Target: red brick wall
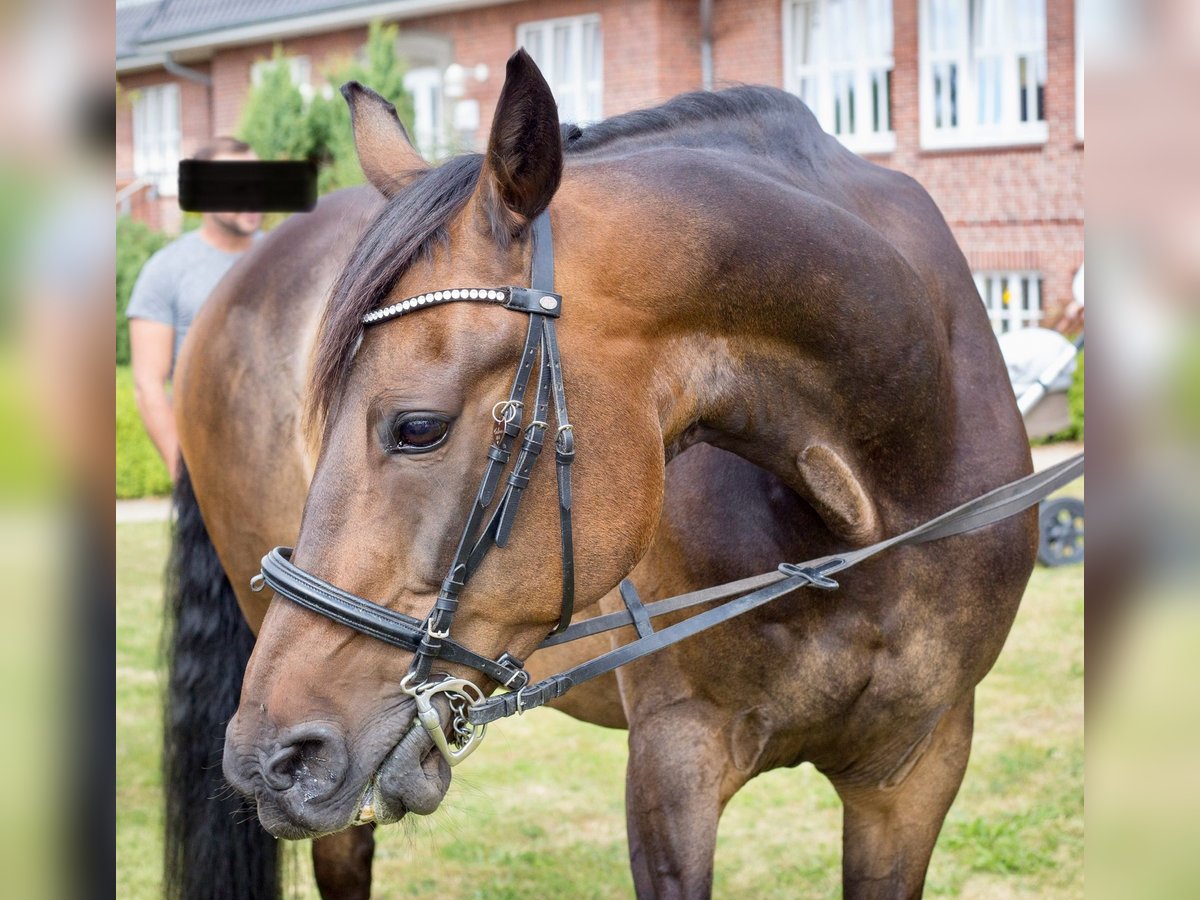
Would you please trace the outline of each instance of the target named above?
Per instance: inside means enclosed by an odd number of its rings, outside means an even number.
[[[178,84],[180,92],[181,157],[187,157],[209,140],[212,134],[210,98],[208,88],[197,82],[173,76],[161,68],[122,76],[119,80],[122,93],[116,112],[116,180],[118,189],[133,180],[133,99],[138,89],[168,83]],[[146,189],[133,199],[132,216],[154,227],[177,234],[181,224],[181,215],[176,197],[158,198],[152,189]],[[210,68],[206,62],[188,66],[204,74],[209,74]]]
[[[761,84],[782,87],[783,64],[782,59],[782,3],[775,0],[714,0],[713,31],[714,87],[719,88],[739,84]]]
[[[660,102],[684,90],[699,88],[700,75],[697,4],[688,0],[529,0],[523,2],[403,21],[399,27],[433,31],[453,37],[456,61],[469,67],[482,63],[488,65],[489,77],[481,84],[468,79],[466,97],[480,102],[481,128],[475,139],[482,147],[502,85],[506,60],[516,50],[516,28],[523,23],[595,13],[599,13],[603,48],[604,116],[609,116]]]
[[[236,132],[240,123],[242,111],[251,86],[250,73],[253,62],[272,57],[275,43],[266,43],[221,49],[215,52],[212,63],[213,81],[213,120],[217,134],[231,134]],[[279,42],[287,55],[304,55],[309,57],[313,84],[318,87],[324,83],[323,74],[339,61],[353,56],[366,41],[367,28],[357,28],[291,39]]]
[[[1043,273],[1043,301],[1050,323],[1071,296],[1071,281],[1083,258],[1083,146],[1076,140],[1074,0],[1047,0],[1047,81],[1045,101],[1049,138],[1045,144],[1010,149],[930,152],[920,150],[918,94],[918,0],[894,0],[895,64],[893,79],[893,124],[897,140],[897,151],[874,160],[911,174],[929,190],[946,217],[973,270],[1032,269]]]
[[[893,0],[894,58],[892,117],[897,143],[895,152],[871,157],[875,162],[910,173],[927,188],[941,208],[973,269],[1032,269],[1044,275],[1044,302],[1051,322],[1059,307],[1070,300],[1072,279],[1083,258],[1083,147],[1075,138],[1074,0],[1047,0],[1047,37],[1048,71],[1046,100],[1049,140],[1043,145],[1010,149],[930,152],[920,149],[919,109],[918,0]],[[714,64],[716,87],[740,83],[760,83],[783,87],[781,3],[776,0],[723,0],[714,3]]]
[[[1047,0],[1048,79],[1046,97],[1049,139],[1044,145],[1005,149],[931,152],[920,149],[918,94],[918,0],[894,0],[893,126],[896,133],[896,151],[872,158],[878,163],[908,172],[924,184],[939,204],[974,270],[1033,269],[1044,274],[1044,302],[1050,313],[1070,299],[1071,280],[1083,257],[1083,147],[1075,138],[1074,0]],[[514,49],[519,23],[592,13],[600,14],[604,56],[604,114],[609,116],[662,101],[678,93],[701,87],[699,0],[525,0],[521,2],[402,21],[400,29],[439,33],[453,40],[454,58],[469,69],[483,62],[490,72],[482,83],[467,79],[466,97],[479,102],[481,126],[475,140],[481,148],[502,85],[505,61]],[[755,83],[783,86],[781,0],[713,0],[714,86]],[[195,67],[212,74],[212,96],[195,83],[181,81],[185,156],[211,135],[236,131],[249,87],[250,64],[271,54],[272,43],[217,50],[210,64]],[[365,27],[283,41],[286,52],[310,56],[315,82],[336,58],[352,55],[366,41]],[[133,168],[129,109],[117,110],[118,173]],[[173,79],[161,71],[121,78],[126,89]]]

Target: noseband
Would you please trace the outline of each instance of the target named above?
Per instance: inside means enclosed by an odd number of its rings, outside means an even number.
[[[573,429],[569,419],[554,320],[561,314],[562,297],[554,292],[554,260],[549,214],[543,211],[532,223],[531,287],[458,288],[417,295],[363,315],[364,327],[385,322],[427,307],[462,301],[488,303],[528,315],[529,321],[522,353],[508,398],[493,406],[493,441],[486,451],[486,467],[456,551],[433,608],[422,622],[349,594],[291,564],[288,548],[278,548],[263,559],[262,573],[251,584],[258,591],[266,584],[293,602],[368,635],[413,652],[413,660],[400,686],[418,700],[418,717],[452,765],[466,756],[482,736],[484,725],[475,730],[460,709],[454,709],[453,734],[448,745],[429,700],[435,693],[449,693],[452,707],[466,695],[471,706],[483,698],[473,684],[456,679],[429,682],[433,664],[440,659],[472,667],[511,690],[521,690],[530,680],[521,660],[506,652],[492,661],[449,639],[463,589],[493,546],[506,547],[522,497],[551,427],[550,415],[553,408],[561,541],[562,595],[559,619],[550,636],[568,628],[574,609],[574,563],[571,518],[571,467],[575,454]],[[539,362],[531,422],[524,424],[525,400],[535,362]],[[520,446],[498,502],[491,510],[504,471],[520,438]]]

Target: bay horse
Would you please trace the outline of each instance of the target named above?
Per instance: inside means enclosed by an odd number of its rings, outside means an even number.
[[[316,837],[318,879],[327,896],[340,890],[331,870],[369,878],[370,830],[351,825],[432,812],[448,790],[451,769],[426,730],[414,727],[414,700],[402,687],[412,656],[249,585],[265,549],[295,540],[294,563],[326,582],[421,620],[433,607],[493,438],[493,416],[521,356],[523,318],[495,305],[448,303],[365,328],[362,317],[398,300],[461,285],[525,285],[530,280],[531,224],[548,209],[553,235],[562,366],[577,441],[572,501],[577,621],[621,607],[614,587],[628,575],[647,599],[669,596],[892,536],[1032,470],[1028,443],[994,338],[967,265],[934,203],[913,179],[859,159],[823,132],[800,100],[770,88],[691,94],[585,128],[559,127],[555,102],[536,65],[521,50],[510,59],[486,149],[430,168],[412,148],[389,103],[356,83],[345,86],[361,166],[372,186],[327,197],[311,215],[288,220],[232,270],[195,322],[176,373],[182,451],[208,538],[233,586],[222,595],[257,635],[224,742],[224,774],[274,837]],[[801,591],[576,689],[554,704],[583,720],[629,729],[627,820],[633,880],[640,897],[709,895],[718,818],[729,798],[759,772],[809,761],[830,779],[844,804],[843,883],[846,897],[919,897],[932,849],[969,757],[975,687],[997,659],[1035,561],[1035,511],[959,536],[884,553],[839,576],[840,591]],[[486,658],[528,658],[558,622],[564,576],[558,564],[560,498],[550,474],[531,477],[508,545],[486,557],[465,590],[453,637]],[[527,662],[535,677],[629,640],[629,630],[536,652]],[[172,784],[186,776],[188,715],[169,716]],[[174,673],[199,664],[189,648],[187,584],[178,598]],[[439,662],[437,671],[473,681],[486,695],[498,686],[470,668]],[[183,825],[174,844],[206,852]],[[214,704],[201,728],[210,740],[221,714]]]

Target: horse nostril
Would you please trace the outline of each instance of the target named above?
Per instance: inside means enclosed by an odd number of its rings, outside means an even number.
[[[300,782],[306,783],[306,793],[313,793],[314,798],[336,788],[344,777],[348,766],[348,759],[343,741],[327,727],[298,728],[292,735],[281,735],[281,747],[262,762],[263,780],[269,789],[279,792],[287,791]]]
[[[297,744],[281,749],[263,764],[263,777],[269,788],[278,791],[285,791],[293,786],[297,778],[302,762],[301,748]]]

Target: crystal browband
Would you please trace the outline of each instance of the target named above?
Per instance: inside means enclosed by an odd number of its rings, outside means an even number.
[[[395,318],[415,310],[449,302],[464,301],[495,303],[508,309],[557,317],[561,309],[561,295],[525,287],[508,286],[499,288],[464,288],[443,290],[417,295],[371,311],[362,317],[362,324],[369,325]]]

